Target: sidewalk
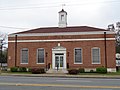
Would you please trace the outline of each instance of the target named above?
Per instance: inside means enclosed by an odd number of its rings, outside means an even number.
[[[48,73],[44,74],[23,74],[9,73],[2,73],[1,76],[15,76],[28,77],[55,77],[68,78],[106,78],[110,79],[108,78],[115,79],[120,79],[120,75],[105,75],[101,74],[97,75],[75,75],[61,74],[46,74]]]

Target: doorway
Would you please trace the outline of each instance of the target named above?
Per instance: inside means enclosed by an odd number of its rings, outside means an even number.
[[[55,68],[62,69],[64,66],[64,54],[55,54]]]
[[[57,69],[57,65],[59,69],[66,69],[66,48],[65,48],[61,46],[57,46],[57,47],[52,48],[52,69]]]

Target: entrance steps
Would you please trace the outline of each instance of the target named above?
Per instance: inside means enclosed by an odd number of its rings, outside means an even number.
[[[65,69],[58,69],[60,70],[54,69],[50,69],[45,73],[56,74],[64,74],[69,72]]]

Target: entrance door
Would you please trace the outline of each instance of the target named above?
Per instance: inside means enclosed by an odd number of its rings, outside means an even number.
[[[55,67],[57,70],[57,66],[60,70],[61,69],[64,67],[64,62],[63,64],[64,60],[64,55],[62,54],[60,55],[55,55]]]

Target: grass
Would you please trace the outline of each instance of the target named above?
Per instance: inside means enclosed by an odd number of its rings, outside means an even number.
[[[110,74],[110,72],[103,74],[98,73],[94,72],[93,73],[91,72],[80,73],[77,75],[109,75],[107,76],[116,75],[120,75],[120,71],[116,71],[118,72],[111,72]],[[14,72],[6,71],[2,71],[2,73],[17,74],[33,74],[30,72]]]
[[[6,73],[13,74],[33,74],[30,72],[16,72],[6,71],[2,71],[2,73]]]
[[[107,73],[107,75],[120,75],[120,71],[117,72]]]
[[[80,73],[77,75],[120,75],[120,71],[116,71],[118,72],[109,72],[104,74],[100,73],[93,72],[93,73],[90,72]]]

